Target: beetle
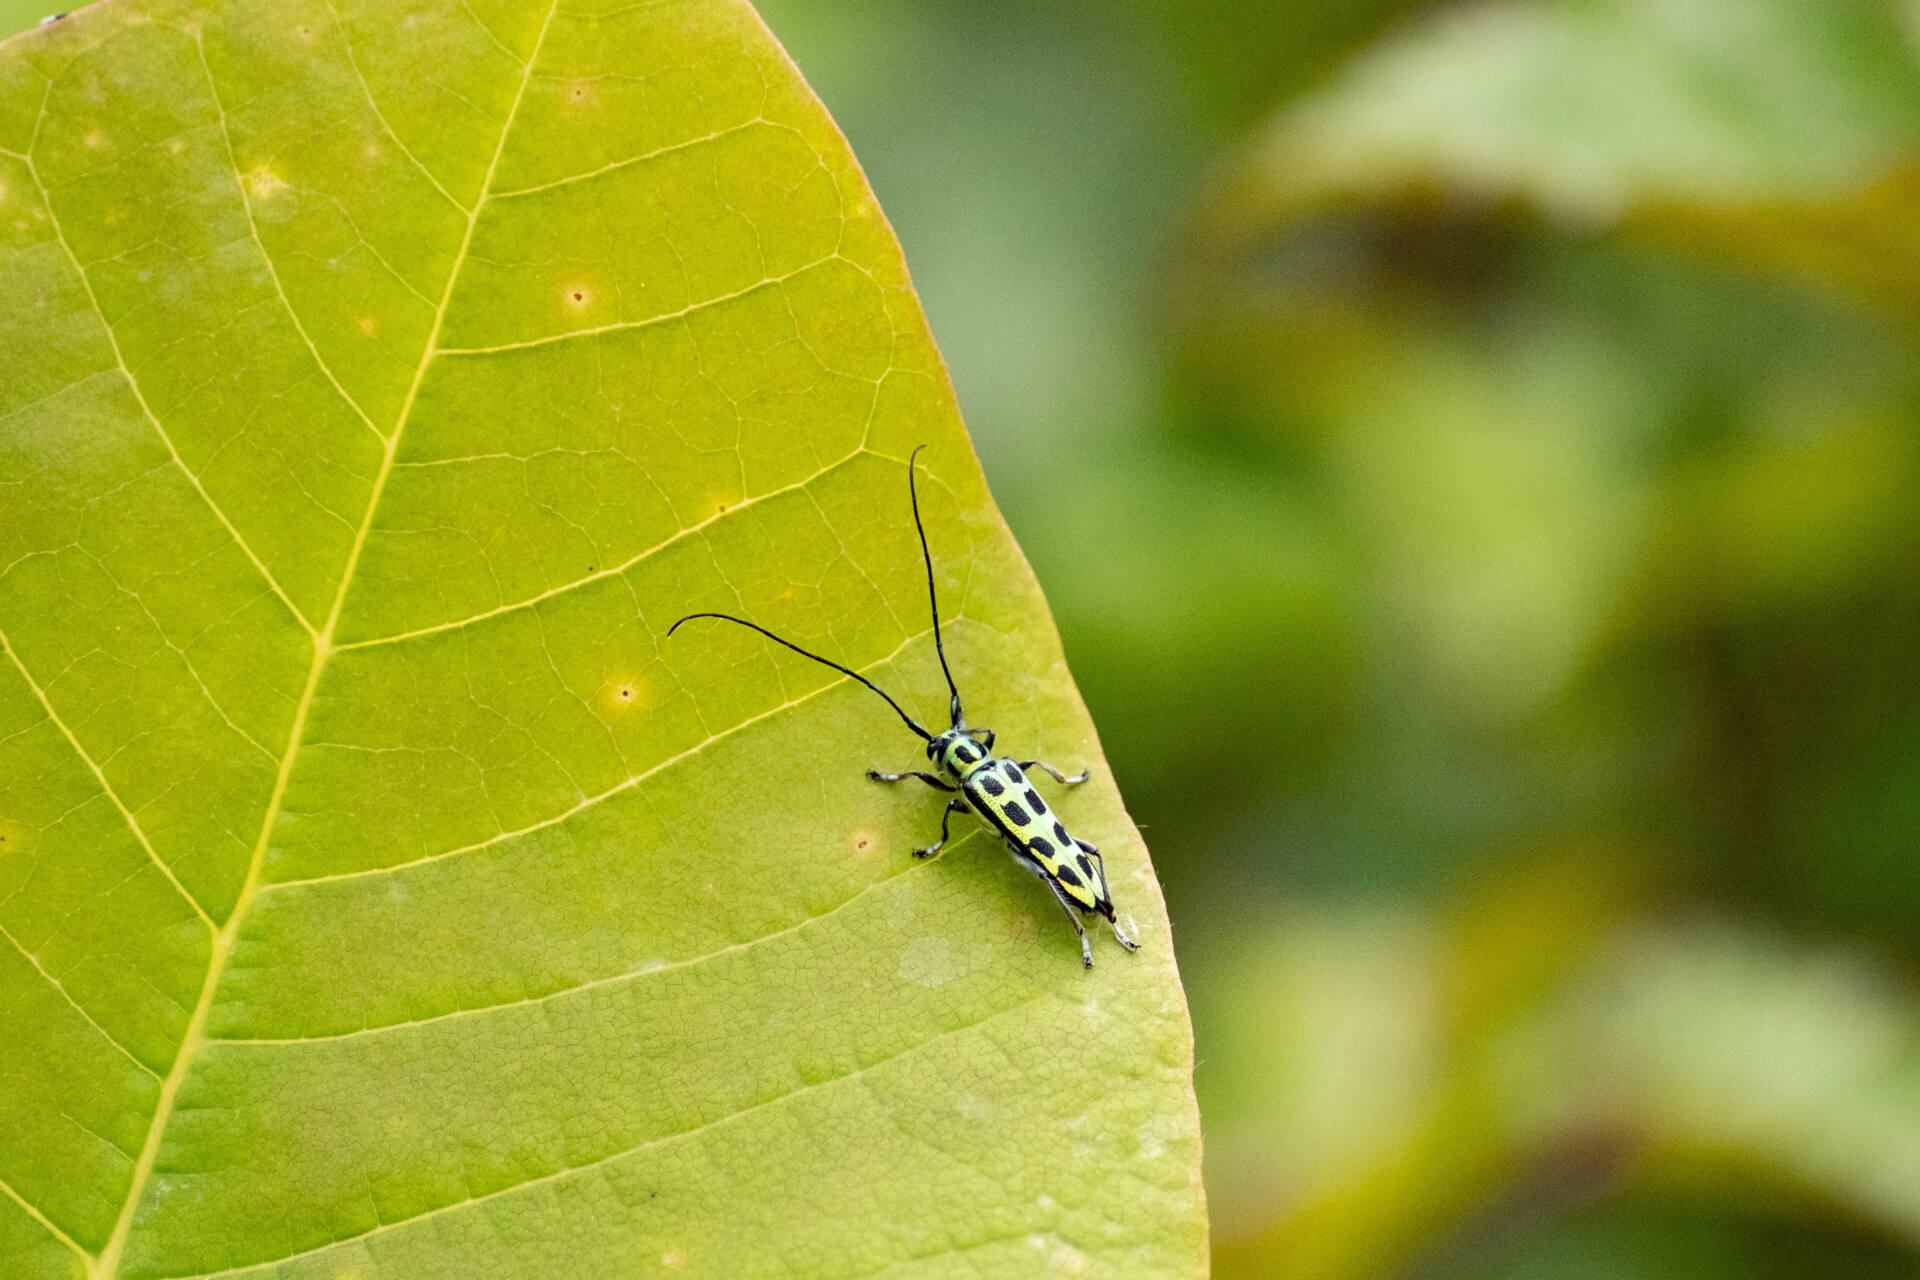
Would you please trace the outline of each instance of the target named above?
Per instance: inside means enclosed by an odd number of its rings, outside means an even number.
[[[922,444],[911,453],[908,464],[910,504],[925,564],[936,651],[950,691],[950,727],[935,735],[917,722],[889,695],[859,673],[808,650],[746,619],[719,612],[688,613],[669,628],[668,637],[692,619],[715,618],[746,627],[797,653],[856,680],[883,699],[926,744],[925,753],[935,772],[867,770],[868,778],[887,785],[913,778],[949,796],[938,842],[912,851],[916,858],[930,858],[949,842],[949,825],[954,814],[974,813],[1002,838],[1017,863],[1043,881],[1064,910],[1079,939],[1084,967],[1093,967],[1092,951],[1081,913],[1103,916],[1122,947],[1133,952],[1140,946],[1119,923],[1100,851],[1093,844],[1072,835],[1036,789],[1027,771],[1037,768],[1065,786],[1077,786],[1088,780],[1088,770],[1071,776],[1040,760],[1018,761],[992,754],[996,736],[991,729],[967,726],[960,696],[945,657],[931,556],[918,505],[915,471]]]

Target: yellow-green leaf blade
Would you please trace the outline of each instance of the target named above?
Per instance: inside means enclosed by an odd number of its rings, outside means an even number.
[[[0,1248],[26,1268],[125,1275],[1014,1274],[1049,1265],[1127,1275],[1197,1275],[1205,1253],[1185,1011],[1146,853],[1105,780],[1060,801],[1067,820],[1106,850],[1122,910],[1146,935],[1138,957],[1103,941],[1091,975],[1050,898],[977,833],[926,864],[907,856],[937,830],[939,797],[867,782],[867,766],[910,767],[921,745],[865,690],[722,623],[666,628],[693,609],[741,611],[872,675],[931,723],[945,706],[905,495],[905,457],[918,444],[949,645],[971,714],[1020,754],[1099,763],[1037,588],[987,498],[894,242],[839,135],[746,5],[156,3],[106,3],[0,49],[4,301],[0,479],[29,500],[0,531],[0,777],[0,909],[5,1069],[29,1085],[0,1102]]]

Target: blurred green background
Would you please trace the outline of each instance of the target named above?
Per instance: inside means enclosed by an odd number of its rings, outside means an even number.
[[[1075,671],[1165,884],[1195,1022],[1217,1277],[1920,1278],[1920,406],[1920,0],[1159,0],[761,0],[759,7],[847,132],[900,236],[1000,504],[1050,594]],[[0,0],[7,30],[29,25],[46,6]]]

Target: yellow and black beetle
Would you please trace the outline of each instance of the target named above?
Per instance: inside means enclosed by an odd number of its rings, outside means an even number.
[[[882,690],[858,673],[809,651],[749,621],[724,613],[693,613],[681,618],[668,631],[669,636],[689,619],[716,618],[747,627],[796,652],[855,679],[885,700],[913,732],[926,741],[926,754],[938,773],[868,771],[869,778],[889,784],[913,777],[951,796],[943,815],[940,841],[912,852],[923,859],[947,844],[952,814],[975,812],[1003,838],[1017,862],[1047,883],[1079,936],[1084,966],[1092,967],[1092,950],[1079,914],[1086,911],[1105,918],[1123,948],[1137,951],[1138,945],[1119,924],[1101,856],[1096,846],[1071,835],[1037,791],[1026,771],[1038,768],[1063,785],[1074,786],[1087,781],[1087,771],[1068,777],[1051,765],[1037,760],[1018,761],[993,755],[994,735],[990,729],[967,727],[960,698],[944,654],[931,559],[917,501],[914,472],[921,446],[910,455],[908,472],[910,501],[925,563],[937,653],[951,693],[951,727],[937,735],[928,732]]]

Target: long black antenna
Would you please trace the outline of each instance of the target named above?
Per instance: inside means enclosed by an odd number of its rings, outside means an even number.
[[[934,635],[936,640],[936,651],[952,696],[951,709],[952,724],[956,727],[963,723],[960,697],[944,654],[933,568],[923,525],[918,507],[914,473],[918,455],[926,446],[921,444],[913,450],[909,460],[909,480],[910,496],[916,528],[922,548],[927,577]]]
[[[932,735],[910,717],[892,698],[863,676],[839,664],[811,652],[747,620],[722,613],[694,613],[681,618],[669,628],[668,637],[687,621],[697,618],[717,618],[747,627],[806,657],[851,677],[877,694],[891,706],[913,732],[925,740],[932,741]]]

